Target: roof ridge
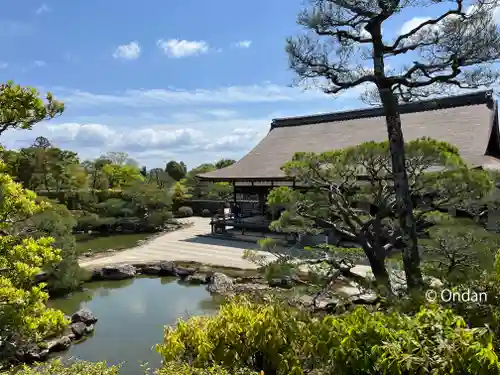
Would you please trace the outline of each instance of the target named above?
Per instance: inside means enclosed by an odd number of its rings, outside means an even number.
[[[491,105],[493,98],[493,90],[485,90],[472,93],[431,99],[415,102],[400,105],[399,110],[401,114],[427,111],[465,106],[484,104]],[[366,118],[384,116],[384,109],[381,107],[368,108],[306,116],[302,116],[273,119],[271,123],[271,130],[278,127],[306,125],[329,122],[343,121]]]

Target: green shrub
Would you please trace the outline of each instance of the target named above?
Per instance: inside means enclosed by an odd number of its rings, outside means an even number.
[[[191,207],[185,206],[183,206],[179,208],[177,212],[179,217],[190,217],[193,215],[193,211]]]
[[[203,209],[201,213],[202,216],[205,217],[210,217],[211,215],[211,213],[209,209]]]
[[[163,365],[162,369],[159,370],[156,375],[260,375],[260,373],[247,369],[239,369],[232,371],[220,366],[214,365],[209,367],[203,368],[198,368],[190,366],[186,364],[172,363],[168,363]]]
[[[342,316],[331,316],[321,319],[315,318],[304,312],[276,304],[255,304],[243,299],[237,299],[221,307],[218,315],[211,317],[194,317],[186,321],[180,321],[175,328],[166,327],[163,345],[156,346],[165,362],[184,361],[200,368],[217,364],[229,369],[248,368],[266,373],[289,375],[300,375],[313,372],[324,374],[431,374],[500,374],[500,364],[492,347],[491,334],[485,329],[468,329],[464,321],[450,310],[434,308],[422,308],[414,317],[396,313],[386,314],[378,312],[372,313],[361,307]]]
[[[116,375],[120,374],[120,370],[119,366],[108,366],[106,362],[90,363],[92,362],[78,361],[69,365],[63,365],[60,361],[56,360],[51,362],[39,365],[35,367],[24,366],[20,369],[2,373],[2,375]]]

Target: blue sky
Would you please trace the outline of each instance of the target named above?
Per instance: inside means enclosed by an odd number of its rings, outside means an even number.
[[[43,92],[50,91],[66,103],[67,110],[60,118],[37,125],[33,131],[8,131],[2,137],[2,144],[15,148],[29,145],[37,135],[44,135],[57,146],[78,151],[82,158],[93,158],[108,151],[125,151],[142,164],[152,167],[162,166],[170,159],[183,160],[191,167],[225,157],[238,159],[251,149],[267,132],[272,118],[333,111],[363,106],[354,90],[336,99],[314,91],[290,87],[295,76],[289,69],[284,47],[286,37],[299,34],[301,30],[295,23],[297,13],[302,9],[303,0],[204,1],[198,0],[149,0],[145,1],[91,0],[84,1],[52,0],[41,2],[34,0],[0,0],[2,12],[0,16],[0,81],[12,79],[17,83],[34,86]],[[421,19],[435,15],[438,9],[412,8],[386,23],[383,30],[390,38],[417,14]]]

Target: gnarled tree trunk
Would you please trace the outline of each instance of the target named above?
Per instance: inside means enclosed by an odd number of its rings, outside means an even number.
[[[407,286],[410,291],[418,288],[423,284],[420,266],[420,256],[419,252],[416,225],[413,213],[413,208],[405,163],[404,140],[397,100],[390,87],[379,87],[380,96],[385,112],[392,165],[392,169],[396,199],[397,213],[402,234],[403,246],[403,260],[406,277]]]

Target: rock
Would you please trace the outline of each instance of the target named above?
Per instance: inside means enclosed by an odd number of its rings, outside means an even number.
[[[271,289],[268,285],[257,283],[251,283],[247,284],[235,284],[232,289],[236,292],[241,293],[255,293]]]
[[[66,350],[70,347],[71,343],[71,341],[69,337],[65,336],[62,337],[57,339],[51,340],[47,342],[47,350],[50,352],[58,352]]]
[[[131,265],[116,265],[114,266],[107,266],[102,268],[102,278],[108,280],[121,280],[136,277],[137,271],[135,267]]]
[[[71,329],[76,338],[80,338],[84,335],[86,328],[87,327],[85,323],[81,322],[78,322],[71,324]]]
[[[266,280],[261,276],[259,275],[255,275],[257,276],[248,276],[236,277],[238,278],[234,279],[234,283],[239,284],[253,283],[257,283],[268,284]]]
[[[195,273],[196,274],[190,275],[188,275],[185,279],[185,281],[191,284],[196,285],[207,284],[209,281],[209,277],[207,277],[207,275]]]
[[[49,276],[47,272],[41,271],[35,277],[35,283],[38,283],[47,281],[49,278]]]
[[[71,317],[72,324],[73,323],[82,322],[86,325],[94,324],[98,321],[97,317],[95,317],[91,311],[87,309],[80,309],[80,310],[74,313]]]
[[[89,251],[82,254],[84,257],[92,257],[93,255],[93,253]]]
[[[176,275],[182,279],[195,274],[193,273],[197,272],[193,269],[184,268],[180,267],[176,267],[175,269]]]
[[[91,281],[92,280],[102,280],[103,276],[102,271],[101,269],[92,269]]]
[[[428,277],[424,279],[427,282],[429,287],[433,289],[440,289],[444,287],[444,283],[439,279],[434,277]]]
[[[159,264],[160,270],[159,276],[177,276],[175,264],[172,262],[162,262]]]
[[[76,339],[76,335],[73,333],[71,333],[67,335],[68,338],[73,341],[74,340]]]
[[[94,331],[95,327],[92,323],[91,325],[86,326],[85,329],[85,333],[88,334],[92,333]]]
[[[268,285],[272,287],[278,287],[286,289],[291,289],[295,284],[293,280],[289,277],[287,276],[279,279],[275,279],[269,280]]]
[[[223,294],[231,292],[234,290],[234,286],[233,281],[230,277],[222,273],[216,272],[210,278],[207,289],[209,292],[214,293]]]
[[[41,357],[40,352],[41,354],[41,349],[35,344],[28,344],[22,346],[16,351],[15,356],[19,361],[31,364],[32,363],[44,360]]]
[[[329,311],[335,311],[340,302],[337,298],[331,297],[321,297],[316,300],[315,308],[316,310]]]
[[[142,273],[146,275],[158,275],[160,274],[162,269],[161,269],[160,265],[147,265],[143,268],[142,269]]]
[[[379,296],[374,293],[367,293],[355,297],[351,300],[353,304],[362,305],[373,305],[379,302],[380,300]]]
[[[40,351],[39,354],[40,361],[44,361],[48,359],[48,354],[49,356],[50,352],[48,349],[44,349]]]

